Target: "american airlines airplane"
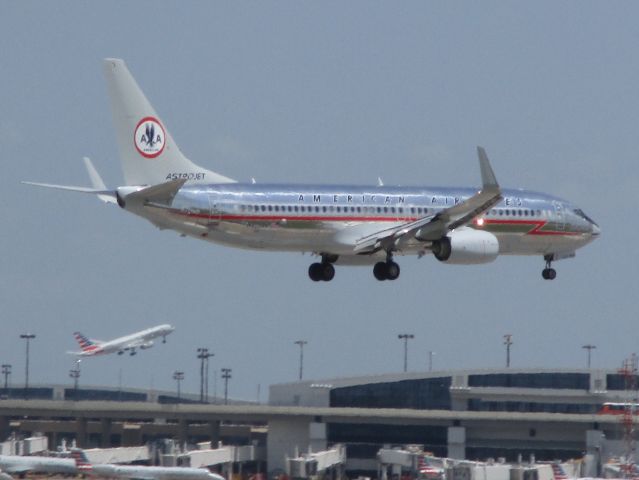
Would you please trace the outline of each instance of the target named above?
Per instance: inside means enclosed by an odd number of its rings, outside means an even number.
[[[95,194],[104,202],[115,203],[125,210],[146,219],[159,228],[175,230],[182,235],[240,248],[274,251],[309,252],[320,258],[307,269],[312,281],[331,281],[335,274],[334,265],[371,265],[376,280],[397,280],[401,271],[396,256],[432,254],[439,261],[448,264],[480,264],[492,262],[500,255],[536,255],[544,259],[543,279],[552,280],[557,276],[551,262],[574,256],[576,251],[600,235],[600,227],[573,203],[550,195],[525,190],[503,189],[499,186],[484,148],[478,147],[482,188],[402,187],[376,186],[268,184],[242,183],[196,165],[182,154],[165,125],[147,99],[121,59],[105,59],[104,64],[125,184],[115,189],[108,189],[88,158],[84,159],[94,188],[77,187],[25,182],[32,185]]]
[[[74,332],[74,336],[81,348],[81,351],[71,352],[66,352],[79,356],[93,356],[107,354],[116,352],[121,355],[128,351],[130,355],[135,355],[138,348],[144,350],[152,347],[154,343],[153,339],[161,337],[166,344],[166,336],[174,331],[174,327],[168,324],[164,324],[137,332],[108,341],[91,340],[79,332]]]
[[[205,468],[179,467],[130,466],[119,465],[115,464],[91,464],[82,450],[76,449],[71,451],[76,463],[78,472],[100,477],[111,478],[146,480],[226,480],[221,476],[211,472]]]

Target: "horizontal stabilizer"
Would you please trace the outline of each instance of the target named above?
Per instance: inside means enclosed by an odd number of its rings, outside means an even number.
[[[92,184],[95,189],[102,191],[107,191],[106,186],[91,161],[88,157],[83,157],[84,162]],[[116,196],[97,193],[98,198],[102,201],[106,203],[117,203]]]
[[[22,184],[40,187],[48,188],[85,193],[94,194],[100,196],[107,196],[111,198],[115,201],[116,197],[116,192],[111,190],[105,190],[85,187],[73,186],[60,185],[36,182],[22,181]]]

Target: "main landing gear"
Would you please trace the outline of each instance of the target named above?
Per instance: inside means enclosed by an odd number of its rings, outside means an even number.
[[[552,268],[551,267],[552,262],[553,258],[553,255],[546,255],[544,258],[546,262],[546,266],[542,271],[542,277],[546,280],[554,280],[556,277],[556,270]]]
[[[373,269],[373,273],[376,279],[380,281],[389,280],[394,280],[398,278],[400,274],[400,268],[398,264],[392,260],[392,256],[389,254],[386,262],[379,262],[375,264]]]
[[[335,269],[332,263],[337,260],[337,256],[326,255],[322,255],[322,261],[314,263],[309,266],[308,272],[310,279],[316,282],[321,281],[330,281],[334,278],[335,274]]]

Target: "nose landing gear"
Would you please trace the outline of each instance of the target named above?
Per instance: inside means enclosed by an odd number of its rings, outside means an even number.
[[[554,280],[556,277],[556,270],[551,267],[552,262],[553,258],[553,255],[546,255],[544,258],[546,262],[546,266],[542,271],[542,275],[543,279],[548,280]]]

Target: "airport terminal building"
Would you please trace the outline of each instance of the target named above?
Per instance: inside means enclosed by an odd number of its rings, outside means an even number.
[[[601,414],[603,405],[608,402],[629,402],[634,398],[636,391],[628,391],[629,379],[615,370],[557,369],[497,369],[412,373],[289,383],[270,386],[270,405],[285,406],[373,409],[406,409],[441,413],[426,421],[405,422],[401,425],[373,424],[359,418],[356,423],[327,423],[325,431],[327,444],[346,443],[348,459],[371,459],[383,445],[418,444],[437,455],[459,458],[480,459],[504,457],[511,460],[532,454],[539,460],[580,458],[590,449],[601,455],[605,438],[609,448],[623,437],[621,418]]]
[[[235,445],[251,444],[264,447],[269,472],[278,471],[297,452],[322,451],[336,444],[345,444],[349,476],[374,473],[377,468],[376,456],[380,448],[414,444],[436,455],[462,459],[504,458],[512,460],[533,455],[539,460],[571,459],[590,455],[600,461],[619,449],[624,433],[621,416],[602,412],[602,407],[609,402],[636,402],[637,376],[627,377],[615,370],[573,369],[493,369],[406,373],[359,377],[302,381],[270,386],[269,403],[202,404],[191,398],[178,399],[170,393],[134,391],[37,387],[27,402],[17,400],[21,389],[4,393],[9,395],[0,401],[0,434],[45,432],[53,446],[61,439],[75,440],[81,447],[135,445],[171,437],[182,443],[209,441]]]

